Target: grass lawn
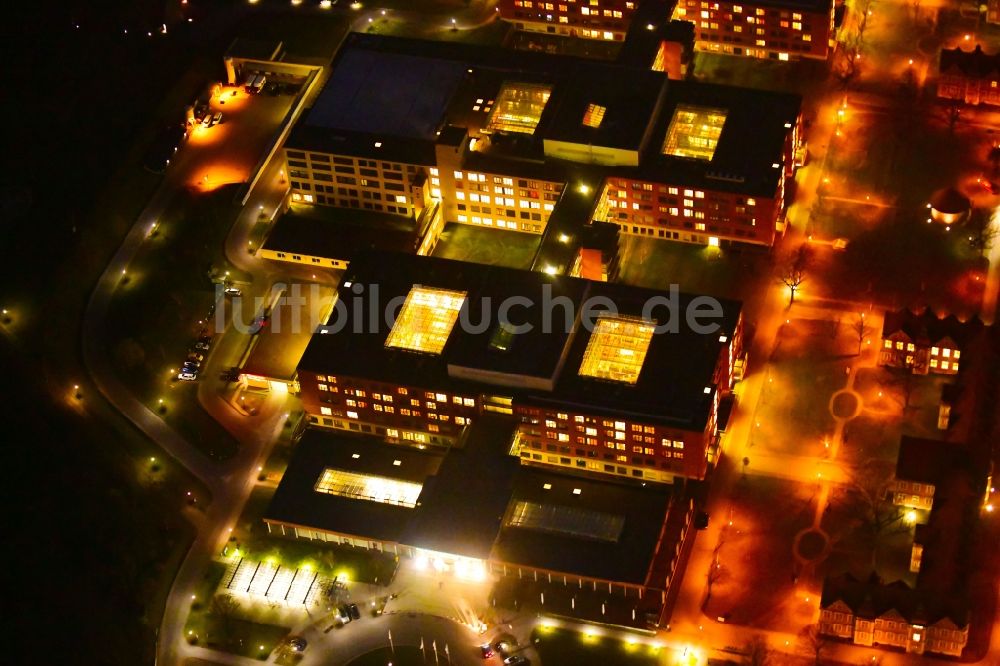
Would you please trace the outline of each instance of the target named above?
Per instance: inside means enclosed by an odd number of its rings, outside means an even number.
[[[320,574],[331,577],[344,573],[349,581],[369,583],[389,584],[395,572],[396,563],[392,555],[372,551],[368,551],[348,546],[273,537],[266,535],[266,528],[263,533],[254,534],[247,543],[242,544],[242,548],[248,558],[261,560],[272,557],[281,563],[290,566],[299,566],[306,563],[316,566]]]
[[[769,257],[764,253],[738,252],[697,245],[628,236],[623,238],[622,267],[618,281],[632,285],[666,290],[675,283],[682,292],[733,298],[747,299],[757,292],[762,281],[767,281],[769,274]]]
[[[450,222],[445,228],[435,249],[433,255],[438,257],[483,264],[496,265],[522,269],[528,269],[541,240],[541,235],[512,231],[506,231]]]
[[[236,211],[232,204],[233,189],[226,187],[207,196],[181,195],[161,218],[157,232],[138,253],[109,308],[107,329],[113,367],[139,400],[153,406],[162,396],[169,406],[163,419],[212,459],[223,460],[233,455],[237,447],[235,440],[198,405],[194,387],[171,381],[170,369],[177,368],[186,356],[187,347],[208,322],[207,317],[214,300],[214,288],[208,276],[211,267],[223,265],[223,243]]]
[[[350,662],[347,666],[384,666],[388,663],[399,666],[421,665],[427,663],[434,663],[432,652],[426,660],[418,647],[406,646],[398,646],[393,650],[387,647],[370,652]]]
[[[610,664],[617,666],[652,666],[659,663],[660,650],[641,643],[629,644],[628,642],[604,636],[587,635],[573,631],[553,628],[540,628],[533,631],[531,639],[543,665],[556,664],[574,664],[578,666],[606,666]]]
[[[211,613],[212,599],[226,570],[226,564],[212,561],[198,585],[184,631],[189,643],[205,645],[231,653],[254,658],[265,659],[281,642],[289,632],[289,628],[270,624],[259,623],[240,617],[225,619]]]
[[[749,476],[737,482],[731,497],[733,527],[725,527],[718,556],[720,567],[714,577],[711,596],[704,611],[710,617],[725,616],[729,622],[761,628],[787,627],[789,620],[808,607],[796,593],[792,576],[796,571],[793,551],[794,535],[812,524],[815,510],[814,485],[765,476]],[[706,581],[707,571],[688,570],[687,574]]]

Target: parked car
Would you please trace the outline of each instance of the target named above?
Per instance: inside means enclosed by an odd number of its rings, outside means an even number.
[[[230,286],[225,288],[224,293],[231,296],[241,296],[242,294],[241,290],[237,287]]]
[[[194,353],[189,353],[187,360],[190,361],[200,363],[204,361],[204,357],[202,354]]]
[[[209,345],[207,343],[201,342],[197,342],[193,345],[193,349],[204,351],[206,351],[209,349]]]
[[[504,664],[513,665],[523,664],[527,664],[528,660],[524,657],[520,655],[514,655],[504,659]]]
[[[481,653],[482,659],[488,659],[494,656],[494,651],[492,647],[489,643],[485,643],[480,646]]]
[[[288,642],[289,646],[296,652],[303,652],[306,648],[308,644],[304,638],[297,636],[288,638]]]
[[[344,604],[338,607],[337,612],[338,616],[343,623],[347,623],[351,621],[351,614],[348,605]]]
[[[177,376],[179,380],[186,381],[193,381],[197,379],[197,375],[193,373],[182,371]]]
[[[361,617],[360,611],[357,605],[353,603],[348,606],[349,613],[352,620],[359,620]]]
[[[223,115],[221,111],[215,114],[212,118],[211,125],[221,124],[223,121]]]
[[[495,651],[505,658],[508,655],[511,648],[511,644],[505,640],[497,640],[493,645]]]
[[[197,374],[200,367],[201,363],[196,361],[185,361],[182,366],[182,369],[188,372]]]

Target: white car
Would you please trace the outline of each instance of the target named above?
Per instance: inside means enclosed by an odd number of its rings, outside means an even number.
[[[183,371],[178,374],[177,379],[184,381],[194,381],[197,379],[197,375],[190,372]]]

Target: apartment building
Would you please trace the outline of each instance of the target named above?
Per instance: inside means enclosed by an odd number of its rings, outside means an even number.
[[[1000,106],[1000,53],[991,55],[984,52],[981,45],[977,44],[973,51],[964,51],[960,48],[941,49],[937,95],[941,98],[956,100],[973,105],[984,104]]]
[[[711,245],[742,243],[770,246],[784,232],[785,184],[803,159],[799,96],[672,80],[663,72],[643,67],[465,45],[436,43],[352,34],[335,64],[333,72],[313,108],[293,130],[285,148],[291,202],[359,209],[413,218],[422,229],[421,216],[431,209],[440,211],[440,224],[456,223],[546,235],[550,220],[563,206],[575,219],[564,219],[557,236],[575,243],[589,222],[613,223],[621,233]],[[553,270],[568,274],[577,256],[571,251]],[[594,196],[593,207],[580,209],[577,195]]]
[[[513,24],[516,29],[565,36],[610,41],[623,41],[631,23],[638,0],[557,0],[553,2],[534,0],[500,0],[497,6],[500,18]]]
[[[939,317],[929,310],[917,315],[907,309],[885,313],[881,336],[879,364],[899,368],[907,368],[916,374],[957,374],[965,361],[964,355],[982,331],[982,323],[978,318],[963,322],[953,315]]]
[[[672,19],[690,21],[695,26],[695,51],[787,61],[805,58],[826,59],[835,47],[834,0],[757,0],[748,4],[738,1],[678,0],[673,12]]]
[[[819,633],[864,646],[885,646],[900,649],[912,654],[935,653],[959,657],[967,643],[969,630],[968,609],[965,603],[956,599],[938,598],[920,592],[899,581],[885,584],[874,577],[867,580],[859,580],[848,574],[825,579],[820,604]]]
[[[316,426],[377,435],[391,442],[421,446],[458,446],[468,426],[485,414],[503,414],[518,425],[509,449],[525,463],[570,468],[580,472],[670,483],[676,477],[702,478],[718,456],[717,417],[720,394],[728,394],[734,382],[734,367],[743,354],[740,303],[720,300],[715,332],[702,335],[678,321],[674,310],[686,308],[696,298],[574,278],[455,262],[436,258],[372,253],[353,259],[340,288],[345,319],[337,324],[342,332],[314,336],[299,365],[298,376],[309,422]],[[377,304],[395,299],[403,304],[391,328],[370,332],[365,324],[382,321]],[[590,331],[581,316],[595,299],[615,304],[617,314],[597,317]],[[518,303],[518,326],[503,320],[511,303]],[[678,325],[676,332],[656,335],[657,325]],[[650,315],[647,305],[675,303]],[[379,268],[391,264],[395,268],[389,277]]]

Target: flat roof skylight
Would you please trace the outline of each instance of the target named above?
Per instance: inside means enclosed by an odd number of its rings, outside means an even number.
[[[524,501],[516,501],[506,523],[507,527],[516,527],[554,534],[614,543],[618,541],[624,526],[625,518],[619,515],[575,507]]]
[[[721,109],[683,105],[678,105],[674,112],[662,150],[663,154],[709,161],[713,158],[727,115],[726,111]]]
[[[422,489],[422,484],[373,475],[360,474],[344,470],[326,468],[320,476],[314,488],[316,492],[411,508],[415,506]]]
[[[386,347],[391,347],[434,354],[440,354],[446,343],[466,297],[466,293],[425,287],[415,285],[409,292],[385,343]]]
[[[646,354],[655,329],[655,323],[640,319],[618,316],[604,316],[598,318],[590,337],[579,371],[580,375],[635,385],[639,377]]]
[[[606,112],[606,107],[592,103],[588,105],[582,120],[582,124],[596,129],[600,127]]]
[[[500,92],[486,127],[486,130],[533,134],[551,93],[551,88],[543,85],[523,83],[505,83]]]

